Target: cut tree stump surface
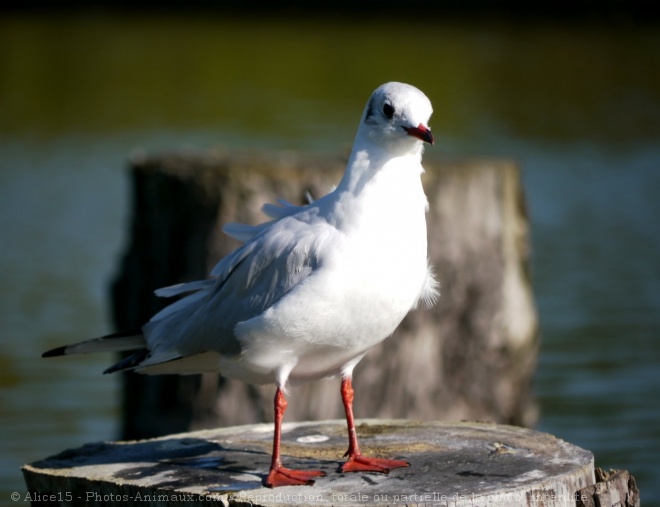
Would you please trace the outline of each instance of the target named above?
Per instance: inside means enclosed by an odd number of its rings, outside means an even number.
[[[283,426],[283,460],[286,467],[324,470],[328,475],[318,479],[315,485],[269,489],[261,485],[269,466],[273,427],[270,423],[194,432],[141,441],[92,443],[25,466],[23,470],[31,495],[56,495],[52,504],[106,504],[173,505],[183,500],[189,505],[243,505],[266,506],[295,505],[423,505],[446,506],[575,506],[577,491],[595,483],[592,453],[547,434],[519,427],[482,423],[419,422],[396,420],[363,420],[358,422],[358,435],[365,455],[408,459],[412,466],[391,471],[389,475],[369,473],[341,473],[337,471],[347,447],[346,427],[343,421],[288,423]]]

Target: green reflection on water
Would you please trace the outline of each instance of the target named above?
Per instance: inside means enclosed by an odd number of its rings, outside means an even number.
[[[49,136],[72,130],[104,132],[175,125],[180,128],[219,127],[258,133],[278,129],[285,138],[315,137],[319,132],[309,125],[321,121],[338,124],[353,121],[370,91],[383,81],[400,80],[416,84],[432,98],[435,108],[434,129],[462,136],[487,128],[551,139],[574,137],[638,141],[660,134],[659,111],[647,109],[649,103],[659,104],[660,78],[656,58],[660,48],[660,32],[651,29],[511,23],[463,25],[430,19],[419,21],[293,20],[189,16],[181,18],[158,16],[80,16],[6,17],[0,21],[0,134],[27,133]]]

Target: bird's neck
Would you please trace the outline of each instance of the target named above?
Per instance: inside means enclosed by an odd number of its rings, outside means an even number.
[[[410,212],[423,214],[426,201],[421,184],[421,149],[395,152],[390,149],[385,150],[369,142],[356,143],[350,158],[344,176],[331,197],[328,218],[331,223],[341,229],[350,228],[373,220],[378,222],[387,221],[388,214],[402,206],[405,213]]]
[[[404,143],[400,146],[389,146],[385,149],[371,140],[368,136],[358,133],[344,175],[337,188],[338,192],[348,192],[353,195],[357,196],[378,179],[386,178],[388,173],[398,172],[402,168],[406,167],[419,168],[419,171],[412,170],[409,174],[400,174],[399,177],[418,178],[421,171],[421,159],[423,148],[421,143]]]

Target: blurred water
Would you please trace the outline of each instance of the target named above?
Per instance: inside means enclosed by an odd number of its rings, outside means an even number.
[[[351,143],[365,99],[379,83],[394,79],[411,82],[424,90],[434,103],[433,130],[440,142],[427,156],[497,155],[521,161],[533,225],[534,281],[544,335],[536,386],[543,412],[539,428],[594,451],[598,466],[628,469],[638,479],[645,504],[659,502],[660,409],[660,264],[660,198],[660,77],[656,62],[660,47],[660,35],[651,28],[509,23],[388,22],[259,20],[190,17],[97,15],[93,16],[7,17],[0,20],[0,245],[0,408],[2,412],[0,502],[7,502],[9,491],[24,491],[19,465],[83,443],[116,437],[117,379],[100,375],[111,357],[89,357],[44,361],[38,355],[48,347],[109,331],[106,293],[123,246],[128,192],[124,161],[134,149],[207,149],[215,146],[336,151]]]

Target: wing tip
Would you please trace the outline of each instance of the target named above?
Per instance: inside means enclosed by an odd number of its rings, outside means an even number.
[[[143,349],[128,356],[106,369],[102,374],[111,374],[120,371],[130,370],[136,368],[144,360],[148,357],[149,353],[148,349]]]
[[[56,348],[55,348],[42,353],[41,357],[44,358],[61,356],[66,355],[66,352],[67,346],[61,346]]]

